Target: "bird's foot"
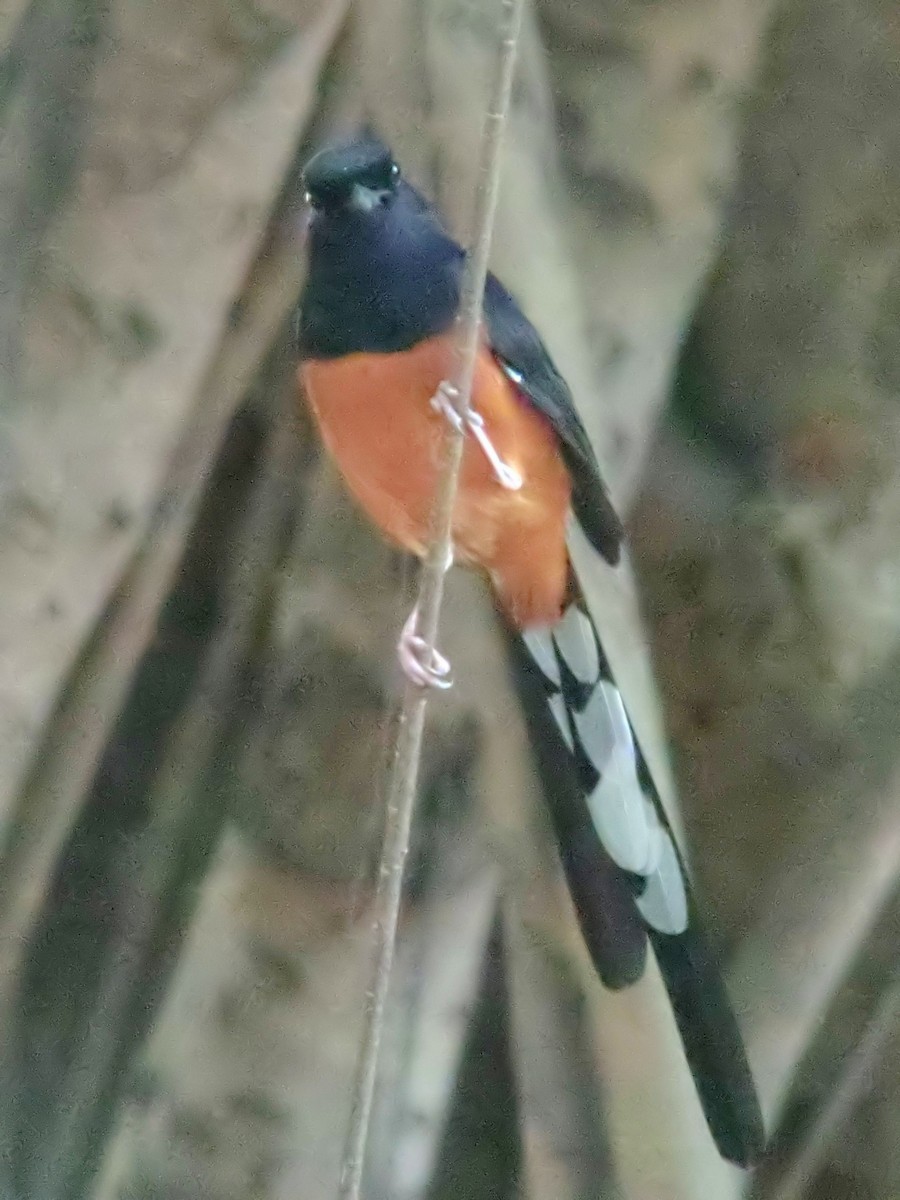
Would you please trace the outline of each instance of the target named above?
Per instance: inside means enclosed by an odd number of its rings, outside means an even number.
[[[442,415],[456,432],[463,432],[465,423],[456,406],[458,395],[457,389],[448,381],[444,379],[439,386],[437,391],[430,401],[431,406],[434,410]]]
[[[466,425],[476,439],[489,462],[500,485],[508,490],[518,491],[523,485],[523,479],[520,473],[504,461],[495,448],[486,430],[483,417],[470,406],[465,418],[461,416],[455,404],[456,390],[449,382],[443,381],[431,401],[432,407],[443,415],[457,432],[463,432]]]
[[[434,648],[429,649],[425,640],[416,632],[418,620],[418,607],[412,611],[403,628],[398,645],[398,657],[402,671],[409,681],[417,686],[445,690],[452,687],[451,666],[448,660]]]

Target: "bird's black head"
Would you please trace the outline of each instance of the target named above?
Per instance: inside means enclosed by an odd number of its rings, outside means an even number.
[[[308,161],[303,179],[313,211],[306,245],[308,267],[297,326],[299,351],[304,358],[334,358],[355,352],[384,353],[410,349],[425,338],[451,329],[459,303],[459,280],[464,256],[459,246],[446,235],[431,207],[401,176],[389,148],[368,132],[350,141],[330,146]]]
[[[375,137],[369,135],[323,149],[308,162],[302,174],[309,202],[316,210],[333,212],[343,209],[354,209],[365,212],[390,200],[395,193],[400,176],[400,170],[389,149]]]

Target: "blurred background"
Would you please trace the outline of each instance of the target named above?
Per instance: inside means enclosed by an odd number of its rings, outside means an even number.
[[[619,572],[587,566],[590,596],[652,760],[668,780],[773,1132],[772,1158],[750,1179],[721,1164],[706,1133],[656,979],[614,997],[596,985],[573,924],[488,598],[478,581],[453,572],[441,638],[459,681],[432,709],[367,1178],[367,1200],[896,1200],[900,1195],[900,753],[900,342],[900,17],[891,0],[533,0],[526,10],[492,262],[539,328],[572,387],[631,535],[630,563]],[[302,163],[312,148],[368,119],[466,238],[498,14],[495,0],[1,0],[0,22],[0,1195],[21,1200],[329,1200],[335,1193],[370,955],[372,883],[397,687],[393,650],[415,577],[348,506],[298,397],[289,325],[303,275]]]

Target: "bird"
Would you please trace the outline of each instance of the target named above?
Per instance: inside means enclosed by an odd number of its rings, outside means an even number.
[[[625,534],[568,387],[535,329],[502,283],[489,271],[452,530],[453,560],[488,577],[500,615],[563,870],[586,947],[604,986],[622,990],[643,977],[651,945],[667,991],[708,1127],[723,1158],[747,1168],[764,1153],[765,1135],[757,1094],[737,1022],[701,923],[685,864],[570,557],[567,536],[570,519],[577,521],[591,546],[612,570],[620,562]],[[386,540],[409,554],[425,558],[448,421],[460,421],[444,384],[451,374],[465,252],[445,228],[435,207],[405,179],[389,147],[370,129],[321,148],[304,166],[303,181],[310,214],[306,237],[307,268],[294,323],[299,382],[324,442],[353,498]],[[414,611],[401,634],[398,653],[404,673],[418,686],[448,686],[451,665],[418,638]]]

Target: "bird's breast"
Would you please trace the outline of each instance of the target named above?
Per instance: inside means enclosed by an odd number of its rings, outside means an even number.
[[[446,419],[430,402],[453,368],[453,344],[448,335],[426,339],[410,350],[390,353],[354,353],[339,358],[306,360],[300,367],[301,380],[324,441],[357,501],[388,538],[419,557],[425,553],[446,438]],[[522,397],[486,347],[478,356],[471,403],[483,419],[486,431],[500,457],[523,477],[520,490],[503,488],[481,448],[472,436],[466,438],[453,530],[455,557],[485,568],[502,592],[498,574],[512,557],[537,563],[545,552],[554,577],[553,592],[565,587],[565,527],[570,495],[570,480],[560,457],[557,439],[546,419]],[[557,614],[562,595],[552,601]]]

